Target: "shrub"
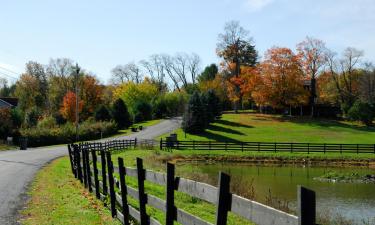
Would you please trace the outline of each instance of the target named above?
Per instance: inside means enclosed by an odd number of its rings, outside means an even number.
[[[75,142],[76,134],[75,125],[69,122],[59,127],[49,128],[42,127],[37,129],[29,128],[20,130],[21,135],[28,138],[28,146],[33,147],[49,145],[68,143]],[[101,133],[103,137],[111,135],[117,132],[116,124],[113,122],[93,122],[92,120],[88,120],[80,124],[79,131],[79,140],[83,141],[101,138]]]
[[[40,128],[53,128],[57,127],[57,124],[55,118],[51,116],[49,116],[42,119],[43,120],[38,121],[37,127]]]
[[[193,133],[191,134],[198,133],[204,131],[206,123],[205,118],[204,108],[199,94],[197,93],[199,92],[194,92],[190,99],[187,107],[183,117],[183,122],[182,126],[184,131],[188,133]]]
[[[374,114],[373,107],[369,104],[368,103],[357,100],[349,110],[348,112],[348,116],[351,120],[355,120],[360,121],[368,126],[371,125],[374,118]]]
[[[13,124],[12,125],[11,113],[10,109],[0,109],[0,121],[1,119],[0,128],[0,139],[5,139],[11,133]]]
[[[151,105],[146,102],[139,102],[136,104],[134,118],[134,122],[140,122],[153,119],[152,118],[152,114],[151,116],[152,110],[152,109]]]
[[[119,128],[126,128],[130,126],[131,125],[131,121],[129,113],[127,107],[122,99],[118,99],[113,103],[112,110],[112,116],[114,120],[117,124]]]
[[[188,101],[188,95],[184,92],[171,92],[173,93],[169,93],[165,94],[164,98],[166,106],[167,106],[167,116],[171,117],[176,116],[182,115],[184,112],[185,107]]]
[[[155,98],[152,103],[152,117],[156,119],[164,118],[167,114],[167,105],[165,100],[163,96],[157,98]]]
[[[94,116],[96,121],[110,121],[111,119],[111,115],[109,109],[104,105],[100,105],[95,111]]]
[[[37,125],[38,121],[41,116],[41,114],[40,109],[39,111],[36,107],[32,108],[27,114],[26,112],[25,122],[27,127],[35,127]]]

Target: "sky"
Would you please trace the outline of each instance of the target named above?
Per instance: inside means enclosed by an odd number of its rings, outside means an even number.
[[[218,36],[223,30],[225,23],[232,20],[239,21],[241,26],[248,30],[260,55],[273,46],[295,48],[296,44],[309,36],[323,40],[329,48],[339,53],[347,47],[354,47],[365,52],[364,61],[375,61],[375,0],[369,0],[174,0],[132,0],[74,0],[55,1],[45,0],[0,0],[0,77],[8,77],[9,81],[13,81],[24,71],[25,63],[31,60],[47,65],[51,58],[65,57],[74,60],[83,68],[95,74],[104,83],[109,82],[111,69],[117,65],[147,59],[151,54],[164,53],[173,54],[177,52],[197,53],[202,58],[202,68],[206,65],[220,61],[215,52]]]

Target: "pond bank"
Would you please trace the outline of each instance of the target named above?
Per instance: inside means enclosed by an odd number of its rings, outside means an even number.
[[[349,157],[341,158],[326,158],[319,156],[320,157],[298,156],[263,156],[265,155],[258,156],[254,155],[250,156],[238,155],[224,155],[194,154],[185,154],[173,153],[171,154],[162,154],[158,156],[153,156],[158,160],[164,163],[166,162],[181,163],[201,162],[210,163],[224,162],[233,163],[248,163],[252,164],[273,165],[283,164],[292,165],[300,165],[302,166],[307,165],[322,166],[345,167],[362,167],[375,168],[375,158],[347,158]]]

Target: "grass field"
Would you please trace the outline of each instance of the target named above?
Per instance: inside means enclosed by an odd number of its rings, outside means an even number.
[[[57,225],[74,224],[98,224],[121,224],[118,221],[111,218],[109,210],[105,208],[102,203],[86,190],[82,186],[72,175],[68,157],[65,157],[54,161],[43,169],[38,173],[30,191],[31,198],[26,209],[22,213],[22,218],[21,223],[27,225],[34,225],[53,224]]]
[[[0,151],[5,150],[9,150],[17,148],[16,146],[3,144],[0,143]]]
[[[143,126],[143,128],[150,126],[155,125],[161,122],[161,120],[159,119],[155,119],[157,120],[153,120],[137,123],[133,124],[132,126],[134,127]],[[131,134],[131,132],[132,132],[130,128],[126,129],[118,130],[118,133],[110,137],[113,137],[127,135]]]
[[[223,114],[222,118],[209,126],[204,133],[197,135],[186,134],[186,139],[184,132],[180,129],[176,131],[179,140],[226,141],[248,141],[271,142],[299,142],[322,143],[340,143],[371,144],[375,143],[375,127],[369,128],[357,123],[342,121],[323,119],[312,119],[308,117],[285,117],[277,115],[269,115],[250,113],[243,113],[241,114]]]

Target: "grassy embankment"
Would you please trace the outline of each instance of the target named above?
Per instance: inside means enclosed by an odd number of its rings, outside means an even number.
[[[375,144],[375,127],[369,128],[357,123],[342,121],[323,119],[313,119],[305,117],[286,117],[275,115],[267,115],[251,113],[244,113],[242,114],[223,114],[222,119],[216,121],[209,126],[204,133],[197,135],[187,134],[186,137],[182,129],[175,130],[179,140],[214,141],[234,141],[279,142],[328,143],[359,144]],[[253,158],[259,159],[266,158],[277,159],[276,161],[287,159],[292,159],[303,160],[307,158],[310,160],[337,159],[347,161],[353,159],[357,161],[363,159],[368,159],[375,160],[375,154],[361,154],[347,153],[343,154],[335,153],[293,153],[285,152],[281,153],[265,152],[259,152],[219,151],[174,151],[172,155],[180,155],[186,158],[209,157],[219,161],[220,156],[223,160],[240,161],[247,157],[248,159],[244,161],[257,161]],[[162,138],[166,137],[168,135],[163,135]]]
[[[157,119],[156,120],[152,120],[138,123],[133,124],[132,127],[136,127],[143,126],[143,128],[147,128],[147,127],[155,125],[161,122],[163,120]],[[127,129],[118,130],[118,133],[110,137],[114,137],[128,135],[132,133],[131,129],[129,128]]]
[[[29,193],[32,196],[26,208],[22,213],[21,223],[26,225],[59,224],[120,224],[120,222],[111,218],[109,210],[104,207],[102,203],[86,190],[83,187],[72,175],[68,157],[55,160],[44,168],[38,173]]]

